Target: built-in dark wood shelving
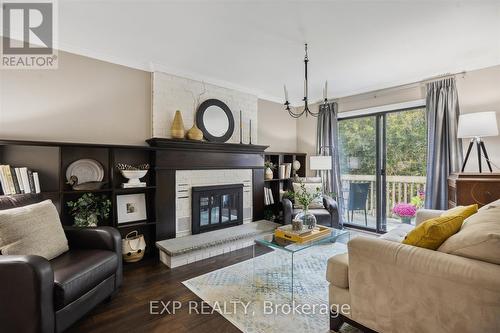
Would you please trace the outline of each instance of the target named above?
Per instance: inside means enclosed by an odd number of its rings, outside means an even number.
[[[202,142],[154,138],[146,141],[149,145],[123,145],[84,143],[6,140],[0,140],[0,164],[8,164],[12,166],[23,166],[38,172],[43,198],[53,200],[60,214],[63,225],[73,225],[73,220],[66,203],[75,200],[85,193],[94,193],[107,196],[112,202],[111,216],[99,225],[116,227],[123,236],[135,229],[144,235],[147,244],[146,255],[156,254],[155,241],[176,237],[176,225],[175,206],[176,198],[175,179],[177,170],[232,169],[251,169],[253,190],[253,220],[262,220],[264,213],[264,187],[288,183],[283,181],[264,182],[264,159],[269,158],[284,162],[295,159],[303,160],[305,166],[305,154],[279,154],[275,157],[275,153],[265,154],[266,146],[260,145]],[[103,181],[107,183],[105,189],[90,191],[74,191],[67,182],[65,173],[68,166],[75,161],[84,158],[98,160],[104,169]],[[140,221],[118,224],[116,207],[117,196],[144,192],[146,197],[147,221]],[[121,184],[127,181],[115,167],[120,162],[134,165],[150,163],[150,172],[141,180],[147,183],[147,187],[122,189]]]
[[[111,189],[96,189],[92,190],[65,190],[61,192],[64,194],[76,194],[93,193],[105,193],[110,192],[113,190]]]
[[[135,193],[139,193],[156,189],[156,186],[148,186],[144,187],[126,188],[117,188],[113,190],[115,193],[122,194]]]
[[[280,193],[281,191],[285,192],[291,189],[294,175],[292,170],[292,178],[279,178],[279,166],[288,163],[292,163],[295,161],[299,161],[301,165],[300,169],[296,172],[298,177],[306,177],[306,160],[307,154],[303,153],[283,152],[265,152],[265,160],[273,163],[276,167],[273,171],[273,179],[264,180],[264,186],[271,189],[273,196],[274,204],[266,205],[265,207],[266,215],[272,214],[276,217],[275,222],[282,222],[282,205],[280,199]]]
[[[122,236],[135,229],[144,235],[147,244],[146,255],[153,256],[157,253],[155,249],[156,233],[156,199],[155,195],[156,183],[156,176],[155,165],[156,149],[148,146],[114,145],[59,142],[45,142],[10,140],[0,140],[0,164],[8,164],[12,166],[24,166],[39,172],[42,198],[52,200],[59,211],[62,224],[67,225],[73,225],[73,220],[66,203],[75,200],[85,193],[103,194],[111,200],[113,209],[108,219],[99,223],[104,226],[114,226],[121,232]],[[66,175],[66,168],[75,161],[83,158],[90,158],[98,161],[104,167],[104,176],[105,188],[94,190],[73,190],[67,182]],[[117,196],[135,193],[145,193],[148,220],[118,224],[117,217],[116,200]],[[120,185],[127,181],[115,167],[117,163],[125,163],[135,165],[147,163],[151,165],[150,172],[141,180],[147,182],[147,187],[123,189]]]

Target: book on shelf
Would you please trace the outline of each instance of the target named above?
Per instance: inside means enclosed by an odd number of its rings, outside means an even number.
[[[286,178],[286,166],[284,164],[279,166],[279,178],[282,179]]]
[[[28,173],[28,169],[25,167],[21,167],[20,170],[23,186],[26,194],[32,193],[29,185]]]
[[[264,196],[265,204],[266,205],[270,205],[274,204],[274,200],[272,190],[270,188],[264,187],[264,192],[265,198]]]
[[[23,187],[22,179],[21,175],[20,168],[14,168],[18,181],[19,186],[20,190],[20,193],[24,194],[25,192],[24,185]]]
[[[0,180],[2,191],[5,194],[9,192],[9,191],[6,186],[7,183],[6,182],[3,175],[3,166],[0,166]]]
[[[16,192],[10,166],[6,165],[3,166],[3,167],[8,185],[6,186],[8,187],[11,194],[15,194]]]
[[[38,172],[33,172],[34,183],[35,187],[35,193],[40,193],[41,191],[40,187],[39,176]]]
[[[0,165],[0,178],[1,188],[4,195],[8,195],[28,193],[40,193],[41,191],[38,173],[28,169],[27,167],[12,167],[9,165]]]
[[[292,163],[286,163],[284,164],[285,166],[285,178],[291,178]]]

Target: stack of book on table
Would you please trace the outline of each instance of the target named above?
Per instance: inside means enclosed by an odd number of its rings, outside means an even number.
[[[31,170],[25,167],[12,167],[9,165],[0,165],[0,182],[2,191],[4,195],[22,194],[35,193],[41,193],[39,178],[38,173]]]

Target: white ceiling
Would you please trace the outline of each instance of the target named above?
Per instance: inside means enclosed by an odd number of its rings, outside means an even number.
[[[239,89],[256,94],[260,97],[280,101],[283,97],[283,82],[289,87],[291,103],[300,104],[303,88],[303,42],[309,42],[310,74],[310,96],[313,101],[321,98],[324,81],[329,80],[329,96],[339,97],[421,80],[436,75],[480,68],[500,64],[500,1],[235,1],[59,1],[59,45],[61,49],[146,70],[158,70]]]

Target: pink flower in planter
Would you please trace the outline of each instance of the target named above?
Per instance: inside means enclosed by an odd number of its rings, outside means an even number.
[[[395,205],[393,209],[393,213],[401,217],[414,217],[416,213],[417,209],[417,207],[411,204],[403,203],[399,203]]]

